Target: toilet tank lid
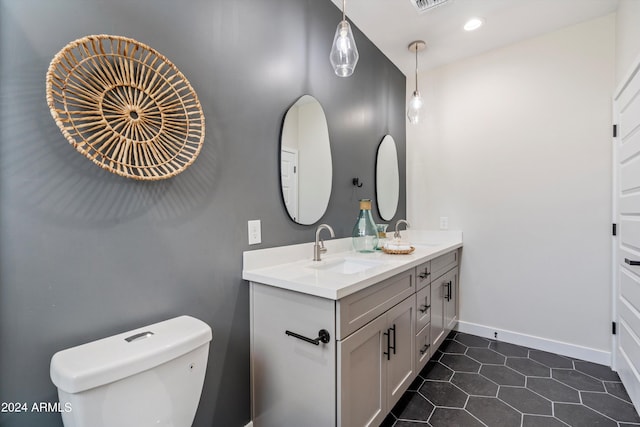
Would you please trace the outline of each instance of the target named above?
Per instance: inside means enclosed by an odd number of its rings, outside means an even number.
[[[212,330],[205,322],[189,316],[181,316],[147,326],[57,352],[51,359],[50,374],[52,382],[60,389],[68,393],[77,393],[113,382],[155,367],[185,354],[203,345],[207,345],[212,339]]]

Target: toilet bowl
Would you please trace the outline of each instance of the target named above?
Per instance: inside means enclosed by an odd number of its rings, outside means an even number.
[[[51,359],[50,372],[51,380],[57,386],[64,427],[191,427],[200,399],[207,364],[209,344],[212,339],[212,330],[206,323],[189,316],[182,316],[57,352]]]

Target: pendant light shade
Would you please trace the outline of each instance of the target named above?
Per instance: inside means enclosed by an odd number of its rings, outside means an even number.
[[[408,103],[407,114],[408,119],[411,124],[415,124],[419,122],[421,110],[423,105],[423,101],[420,94],[416,89],[413,93],[411,98]]]
[[[407,118],[411,124],[415,124],[419,122],[423,105],[423,101],[419,91],[418,90],[418,59],[417,52],[425,49],[426,45],[424,41],[419,40],[411,43],[408,47],[409,51],[415,52],[415,61],[416,65],[415,74],[415,89],[410,100],[409,101],[407,109]]]
[[[346,19],[345,12],[345,0],[343,0],[343,20],[338,24],[334,38],[332,48],[330,54],[330,62],[336,74],[341,77],[348,77],[352,75],[359,58],[358,52],[350,25]]]

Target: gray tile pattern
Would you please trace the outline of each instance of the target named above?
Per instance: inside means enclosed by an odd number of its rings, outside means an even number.
[[[597,427],[640,427],[640,417],[634,408],[618,376],[609,367],[453,331],[382,423],[383,427]]]

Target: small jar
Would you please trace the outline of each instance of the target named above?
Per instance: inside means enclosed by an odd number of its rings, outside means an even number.
[[[367,253],[368,252],[373,252],[376,250],[378,243],[378,233],[377,228],[371,213],[371,199],[361,199],[359,203],[360,205],[360,211],[352,232],[352,243],[355,251]]]

